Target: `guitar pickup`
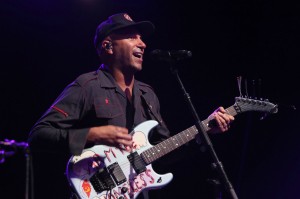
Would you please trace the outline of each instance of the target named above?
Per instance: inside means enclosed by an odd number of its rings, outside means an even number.
[[[146,165],[142,158],[141,157],[137,152],[134,152],[127,156],[127,157],[129,161],[133,167],[136,173],[139,174],[145,171],[146,171]]]

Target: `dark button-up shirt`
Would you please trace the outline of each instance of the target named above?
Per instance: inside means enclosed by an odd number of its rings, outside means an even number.
[[[36,150],[40,151],[45,150],[55,152],[63,152],[67,151],[73,155],[79,155],[86,146],[86,140],[87,134],[90,127],[106,125],[113,125],[127,127],[130,131],[135,126],[142,122],[150,119],[154,119],[158,121],[159,125],[155,127],[151,133],[151,137],[149,141],[155,144],[161,141],[169,136],[169,132],[161,117],[160,111],[160,107],[158,99],[152,88],[148,85],[139,81],[135,80],[133,88],[133,102],[130,113],[132,117],[130,121],[128,119],[128,108],[126,113],[126,109],[128,102],[125,94],[116,83],[111,74],[104,70],[100,69],[99,70],[80,75],[77,79],[66,87],[51,106],[32,128],[28,141],[32,150]]]

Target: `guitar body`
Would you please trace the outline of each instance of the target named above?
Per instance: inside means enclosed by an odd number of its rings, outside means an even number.
[[[124,150],[103,145],[97,145],[87,149],[84,149],[81,155],[71,157],[67,165],[66,174],[71,187],[72,187],[80,198],[85,199],[113,199],[122,198],[126,199],[135,198],[144,190],[160,188],[168,184],[174,176],[170,173],[162,175],[156,173],[150,164],[146,165],[140,155],[144,151],[152,147],[148,140],[148,135],[151,129],[159,123],[153,120],[149,120],[138,125],[131,133],[133,136],[133,148]]]

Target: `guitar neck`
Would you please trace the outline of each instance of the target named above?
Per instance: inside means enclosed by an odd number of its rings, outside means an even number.
[[[191,127],[167,139],[141,153],[141,155],[146,164],[149,164],[153,162],[163,156],[180,147],[181,146],[194,139],[198,133],[198,129],[195,125]],[[202,130],[206,132],[210,130],[212,128],[210,127],[209,126],[209,119],[206,119],[200,122],[203,128]],[[229,106],[226,110],[227,113],[233,116],[235,116],[237,113],[235,105]]]

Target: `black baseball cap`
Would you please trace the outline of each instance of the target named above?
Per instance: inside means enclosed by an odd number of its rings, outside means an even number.
[[[131,17],[126,13],[119,13],[111,16],[106,20],[104,21],[97,27],[96,32],[94,39],[94,45],[97,49],[99,42],[103,41],[104,38],[114,31],[117,30],[129,27],[136,27],[140,32],[143,36],[147,36],[153,33],[155,29],[154,25],[149,21],[143,21],[137,22],[133,21]]]

